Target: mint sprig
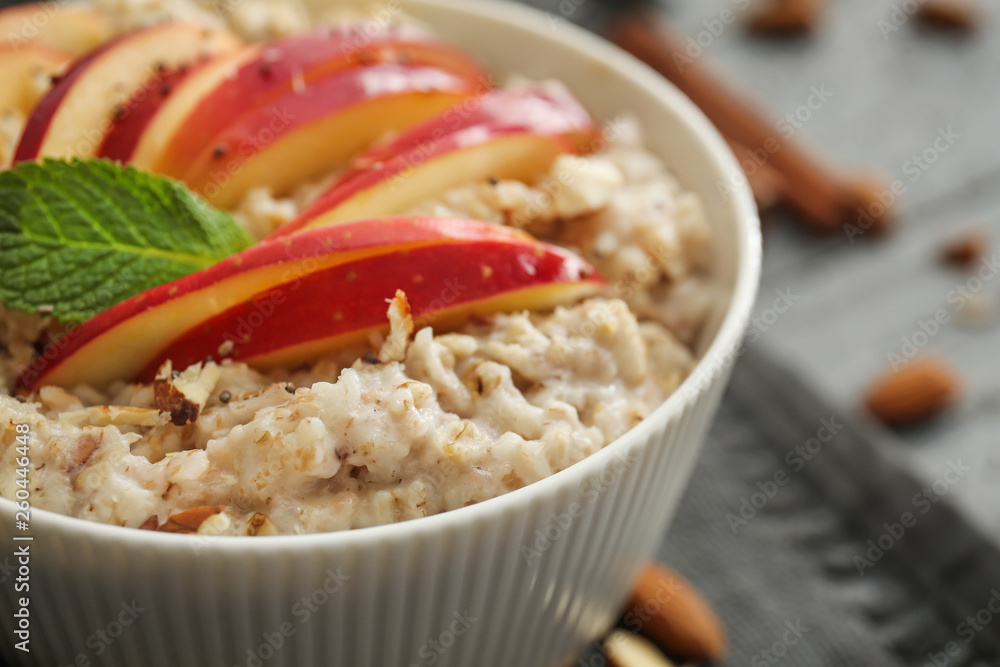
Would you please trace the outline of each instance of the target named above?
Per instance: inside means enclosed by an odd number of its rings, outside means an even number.
[[[66,161],[25,162],[0,174],[0,300],[7,309],[35,312],[40,308],[65,322],[80,322],[147,289],[177,279],[207,267],[250,246],[254,239],[227,213],[214,209],[176,181],[104,160],[78,160]]]

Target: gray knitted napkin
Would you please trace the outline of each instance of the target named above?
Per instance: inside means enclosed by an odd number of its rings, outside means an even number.
[[[728,628],[731,644],[727,665],[856,666],[983,667],[1000,663],[1000,552],[947,503],[947,487],[971,471],[957,460],[930,487],[919,482],[891,457],[891,436],[872,431],[833,411],[790,374],[759,350],[742,357],[680,508],[657,556],[692,580],[713,603]]]

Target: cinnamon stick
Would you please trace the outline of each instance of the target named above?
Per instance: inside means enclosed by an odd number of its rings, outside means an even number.
[[[755,160],[747,147],[727,137],[727,142],[739,162],[753,193],[758,208],[762,216],[778,207],[787,197],[787,184],[783,176],[767,163],[762,164]]]
[[[767,157],[767,164],[781,175],[787,184],[783,191],[786,205],[811,230],[821,233],[832,233],[863,218],[862,230],[884,231],[891,220],[890,206],[877,205],[883,188],[880,180],[843,178],[777,128],[756,105],[686,53],[687,44],[667,26],[665,21],[653,12],[637,10],[621,13],[609,33],[615,43],[658,71],[689,97],[729,139]]]

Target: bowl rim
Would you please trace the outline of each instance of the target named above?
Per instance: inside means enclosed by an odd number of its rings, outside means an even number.
[[[562,470],[526,486],[479,503],[408,521],[339,531],[277,536],[212,536],[163,533],[101,523],[31,507],[33,534],[41,527],[45,530],[137,548],[154,547],[162,551],[189,551],[193,544],[216,552],[278,554],[292,549],[349,548],[420,538],[500,516],[516,506],[530,504],[532,498],[557,493],[560,488],[580,487],[585,480],[606,470],[609,464],[649,438],[655,428],[674,420],[708,391],[738,353],[758,290],[762,258],[760,223],[752,193],[745,179],[740,179],[730,197],[738,225],[737,254],[739,263],[729,305],[717,333],[687,378],[663,403],[637,425],[595,453]],[[681,119],[724,173],[743,173],[734,154],[713,124],[681,91],[651,68],[604,39],[568,22],[560,22],[560,31],[552,31],[545,12],[524,5],[493,0],[467,0],[459,4],[449,0],[406,0],[404,5],[420,5],[494,21],[516,29],[530,31],[567,49],[604,62],[610,70],[634,80]],[[14,501],[0,496],[0,514],[13,514]],[[708,374],[710,380],[696,385]]]

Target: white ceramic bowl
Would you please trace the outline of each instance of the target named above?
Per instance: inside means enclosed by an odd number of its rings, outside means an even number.
[[[17,559],[8,556],[0,598],[3,658],[17,665],[89,665],[165,667],[300,667],[430,665],[539,666],[569,663],[615,622],[633,576],[654,550],[676,505],[727,380],[756,293],[760,260],[759,225],[751,194],[745,184],[723,202],[716,184],[738,172],[738,165],[716,130],[683,95],[645,66],[601,40],[566,23],[516,5],[494,2],[405,0],[405,10],[432,24],[442,35],[477,54],[495,72],[562,79],[597,116],[608,118],[626,110],[635,114],[646,129],[649,143],[688,188],[701,195],[714,231],[713,269],[728,297],[706,331],[700,365],[684,386],[648,419],[597,454],[536,484],[482,504],[411,522],[339,533],[304,536],[211,539],[115,528],[34,510],[30,548],[30,654],[11,649]],[[14,551],[13,503],[0,500],[0,539],[6,556]]]

